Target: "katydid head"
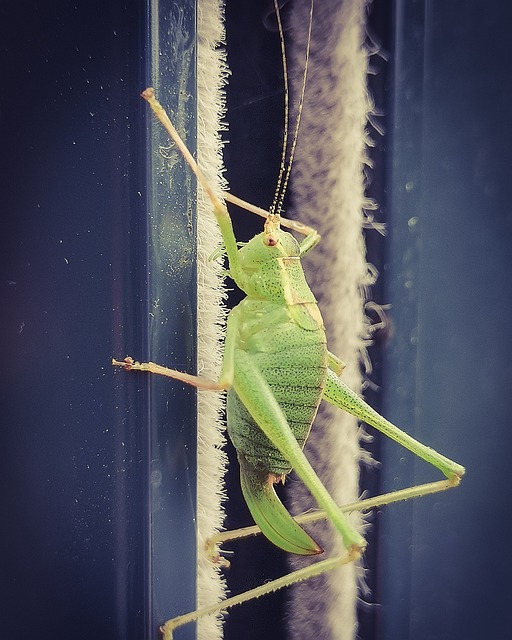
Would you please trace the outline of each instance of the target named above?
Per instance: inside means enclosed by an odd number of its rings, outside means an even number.
[[[299,257],[300,253],[300,247],[298,242],[291,233],[282,230],[280,226],[280,218],[278,214],[270,214],[265,222],[264,231],[254,237],[240,248],[238,252],[241,267],[247,274],[252,274],[264,267],[263,266],[280,258]]]
[[[264,225],[263,240],[264,244],[269,247],[273,247],[278,245],[280,240],[280,215],[275,213],[270,213],[267,218]]]

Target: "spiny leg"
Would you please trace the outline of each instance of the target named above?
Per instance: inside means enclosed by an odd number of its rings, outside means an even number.
[[[173,630],[179,627],[205,616],[226,611],[232,607],[276,591],[280,589],[321,574],[357,560],[360,554],[354,551],[343,556],[324,560],[293,572],[238,595],[226,599],[213,605],[173,618],[160,627],[164,640],[173,640]]]
[[[280,440],[278,444],[290,460],[320,503],[328,508],[329,518],[333,520],[342,535],[348,550],[343,556],[327,559],[291,573],[251,590],[210,606],[169,620],[161,628],[165,640],[172,640],[174,629],[204,616],[224,611],[234,606],[331,570],[358,559],[364,549],[365,541],[347,522],[319,480],[307,461],[289,428],[283,415],[281,420],[284,424],[268,425],[269,407],[273,422],[276,412],[281,415],[281,410],[270,392],[270,396],[265,391],[271,391],[264,379],[258,380],[258,371],[247,354],[238,350],[235,355],[233,336],[236,330],[237,318],[237,311],[233,310],[229,317],[223,368],[223,377],[233,375],[233,366],[236,361],[235,388],[255,417],[266,423],[264,430],[271,439]],[[177,379],[200,388],[212,389],[225,388],[219,383],[170,369],[151,363],[136,363],[129,357],[122,362],[113,360],[113,364],[130,369],[145,371]],[[255,382],[259,385],[257,394],[251,393]]]
[[[172,640],[174,629],[204,616],[220,612],[242,603],[329,571],[355,560],[361,555],[357,550],[353,549],[345,555],[317,562],[305,568],[290,573],[280,578],[211,606],[180,616],[168,621],[160,628],[164,635],[164,640]],[[439,492],[455,486],[455,480],[447,479],[385,494],[346,505],[339,509],[344,513],[349,513],[355,511],[361,511],[403,500]],[[217,535],[209,541],[211,546],[237,538],[239,539],[260,533],[259,527],[253,526]],[[296,516],[296,523],[304,524],[329,517],[323,510]]]
[[[317,562],[305,568],[290,573],[278,579],[269,582],[261,586],[215,604],[172,619],[166,622],[161,628],[165,640],[172,640],[174,629],[204,616],[225,611],[234,606],[329,571],[355,560],[361,555],[356,551],[352,551],[343,556]],[[355,511],[365,511],[372,508],[449,489],[455,484],[450,480],[444,480],[437,482],[429,483],[410,488],[389,493],[342,506],[340,510],[344,513],[349,513]],[[252,526],[219,534],[208,541],[207,553],[217,545],[235,539],[240,539],[261,533],[260,529],[256,526]],[[295,517],[296,523],[303,524],[327,518],[325,511],[316,511]]]
[[[112,366],[120,366],[129,371],[139,371],[151,373],[178,380],[195,387],[201,389],[216,391],[222,391],[227,389],[224,383],[189,374],[162,366],[152,362],[142,362],[134,361],[131,357],[127,357],[123,361],[119,361],[112,359]]]
[[[324,399],[348,412],[379,430],[443,472],[447,479],[423,484],[380,495],[339,507],[343,513],[368,509],[414,498],[438,493],[457,486],[465,472],[464,467],[414,439],[381,416],[337,377],[345,365],[341,360],[329,352],[329,369],[327,382],[324,392]],[[235,539],[239,539],[259,534],[260,530],[256,525],[240,529],[223,532],[216,535],[207,541],[207,553],[213,558],[213,550],[219,545]],[[318,510],[294,517],[296,523],[303,524],[328,518],[325,511]]]
[[[452,480],[447,479],[423,484],[383,494],[370,498],[363,499],[355,502],[340,506],[340,511],[347,514],[357,511],[367,511],[373,508],[441,492],[450,489],[455,486]],[[206,553],[212,560],[217,561],[218,555],[216,550],[218,546],[234,540],[238,540],[261,534],[261,530],[256,524],[242,528],[221,532],[210,538],[205,542]],[[328,516],[324,510],[315,510],[294,516],[294,520],[301,525],[328,519]]]
[[[325,400],[355,416],[362,421],[372,426],[416,455],[440,470],[446,477],[453,487],[458,485],[465,472],[464,467],[418,441],[388,421],[371,407],[342,381],[335,372],[329,369],[323,395]]]
[[[151,373],[178,380],[200,389],[215,391],[223,391],[227,390],[232,386],[234,373],[234,353],[239,315],[239,311],[235,308],[230,312],[227,322],[221,377],[218,381],[186,373],[165,367],[152,362],[142,362],[134,361],[132,357],[127,357],[122,361],[112,359],[112,366],[120,366],[129,371],[139,371]]]
[[[323,560],[254,589],[233,597],[211,606],[170,620],[161,628],[165,640],[172,640],[172,630],[182,625],[195,620],[203,616],[224,611],[233,606],[275,591],[279,589],[321,574],[348,563],[358,558],[360,554],[353,551],[344,556]],[[448,479],[436,482],[428,483],[366,499],[339,507],[343,513],[349,513],[355,511],[365,511],[372,508],[389,504],[446,490],[459,483],[454,480]],[[235,539],[240,539],[261,533],[257,525],[223,533],[217,535],[208,541],[208,550],[212,549],[217,545]],[[324,510],[298,515],[294,518],[298,524],[304,524],[328,518]]]
[[[156,116],[160,121],[194,173],[213,204],[217,219],[228,212],[225,206],[216,195],[201,169],[181,138],[165,110],[156,98],[154,94],[154,89],[150,87],[140,94],[148,102]],[[309,241],[312,247],[320,240],[320,237],[314,229],[300,222],[280,217],[281,225],[290,229],[302,235],[316,238],[313,242]],[[229,193],[223,192],[222,197],[226,200],[248,211],[264,218],[268,218],[269,212]]]

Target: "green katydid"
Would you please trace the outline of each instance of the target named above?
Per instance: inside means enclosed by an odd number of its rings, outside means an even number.
[[[330,558],[207,608],[191,612],[168,621],[162,627],[164,638],[170,640],[175,628],[209,614],[222,611],[253,598],[319,574],[359,558],[365,549],[365,539],[350,525],[345,513],[445,490],[459,484],[465,468],[414,439],[382,417],[339,379],[344,365],[328,348],[321,314],[303,273],[300,259],[321,240],[315,229],[280,217],[280,202],[268,213],[225,193],[225,199],[265,217],[264,230],[242,247],[238,247],[227,207],[214,192],[150,88],[143,95],[184,157],[211,201],[223,238],[230,276],[247,297],[229,313],[221,378],[214,381],[167,368],[150,362],[140,363],[128,358],[112,362],[129,370],[145,371],[170,377],[202,389],[227,392],[227,423],[229,435],[238,453],[243,494],[257,526],[272,543],[288,552],[304,555],[320,554],[322,550],[298,522],[317,517],[328,518],[342,537],[346,551],[342,557]],[[336,504],[305,457],[302,450],[322,399],[346,411],[385,434],[440,470],[446,479],[341,507]],[[323,510],[319,515],[292,519],[273,489],[294,468]],[[254,533],[254,527],[238,532],[225,532],[209,542],[212,559],[218,542]],[[304,237],[301,242],[280,227],[287,226]]]
[[[322,319],[314,297],[308,286],[299,260],[320,241],[320,236],[312,229],[290,221],[285,224],[306,236],[300,243],[290,233],[281,230],[282,219],[278,213],[267,214],[263,232],[238,249],[227,207],[215,194],[150,88],[142,94],[164,125],[210,197],[223,238],[231,277],[248,296],[229,313],[221,379],[217,382],[163,367],[154,363],[138,363],[129,358],[112,362],[129,370],[145,371],[170,377],[203,389],[228,392],[228,432],[238,452],[243,493],[255,522],[272,543],[287,551],[302,555],[311,555],[323,552],[317,544],[288,513],[276,495],[273,486],[294,469],[305,483],[341,536],[347,550],[346,556],[326,560],[292,573],[279,580],[212,606],[168,621],[162,628],[166,640],[172,638],[172,629],[204,615],[226,609],[241,602],[357,559],[365,550],[365,540],[351,525],[344,514],[348,510],[362,509],[441,491],[458,485],[464,472],[463,467],[414,439],[379,415],[340,379],[344,363],[328,351]],[[333,500],[301,451],[322,398],[375,428],[439,469],[447,479],[360,502],[342,510]],[[215,541],[230,539],[229,532]]]

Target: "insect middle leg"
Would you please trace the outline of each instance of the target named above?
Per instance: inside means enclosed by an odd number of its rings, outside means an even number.
[[[221,378],[217,381],[165,367],[152,362],[139,362],[130,357],[125,358],[123,361],[112,359],[112,365],[122,367],[128,371],[140,371],[159,375],[178,380],[195,387],[201,389],[213,391],[226,391],[232,386],[234,373],[234,357],[235,343],[237,328],[239,322],[237,309],[235,308],[230,312],[227,322]]]

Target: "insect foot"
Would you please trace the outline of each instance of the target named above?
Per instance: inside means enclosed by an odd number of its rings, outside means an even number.
[[[360,559],[363,555],[366,549],[366,542],[363,546],[355,545],[351,546],[348,550],[348,563],[355,562]]]
[[[214,539],[210,538],[204,544],[204,548],[205,554],[208,560],[224,569],[229,569],[231,564],[229,560],[222,556],[222,551],[219,550],[218,544]]]
[[[131,370],[134,366],[135,365],[139,364],[134,361],[132,357],[127,357],[122,361],[118,361],[113,358],[112,361],[112,365],[115,366],[120,366],[124,368],[126,370]]]
[[[456,487],[460,484],[465,473],[465,469],[463,468],[462,467],[462,471],[453,475],[450,477],[448,479],[451,487]]]

